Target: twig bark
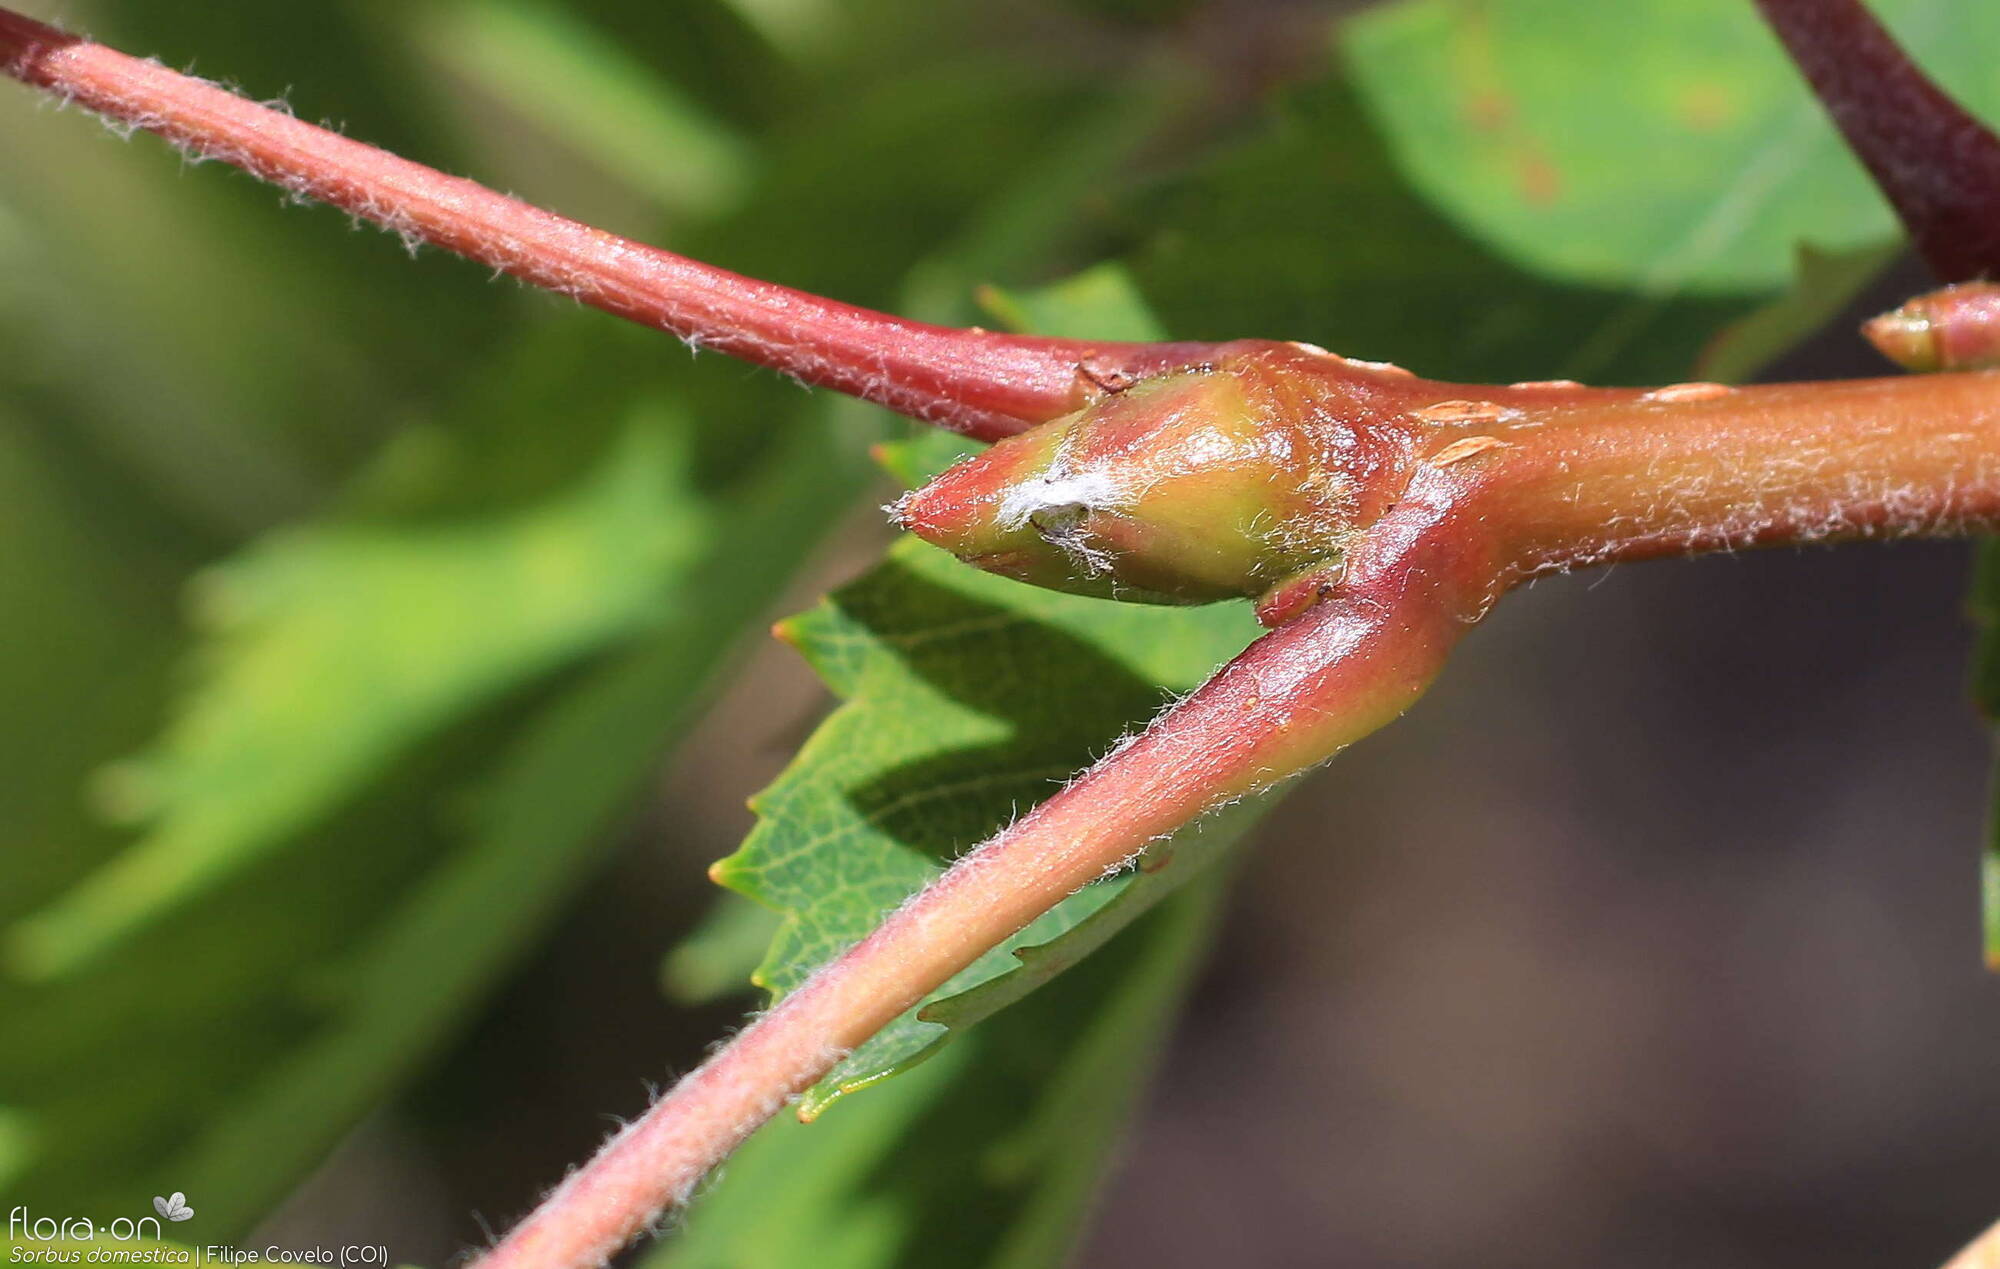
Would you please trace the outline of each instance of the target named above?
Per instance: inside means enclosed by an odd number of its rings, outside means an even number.
[[[912,321],[746,277],[582,224],[259,105],[233,93],[0,8],[0,70],[124,125],[156,133],[186,152],[231,164],[303,198],[327,203],[406,238],[463,255],[513,277],[678,337],[981,439],[996,439],[1074,409],[1098,390],[1079,370],[1133,377],[1203,360],[1208,345],[1083,341],[961,330]]]

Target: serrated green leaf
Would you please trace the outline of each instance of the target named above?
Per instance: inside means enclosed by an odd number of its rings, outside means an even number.
[[[884,564],[784,627],[784,634],[849,702],[824,722],[780,779],[752,800],[761,820],[741,850],[716,866],[716,880],[786,914],[757,980],[779,996],[796,987],[813,969],[862,936],[958,853],[1052,793],[1069,776],[1157,712],[1173,693],[1191,689],[1258,633],[1245,605],[1158,611],[1034,590],[970,570],[935,548],[906,538]],[[930,999],[942,1001],[1004,974],[1027,973],[1013,953],[1068,937],[1094,941],[1137,909],[1114,901],[1129,890],[1139,905],[1191,872],[1197,861],[1234,835],[1221,823],[1171,847],[1182,858],[1159,874],[1132,873],[1086,888],[950,981]],[[939,1043],[945,1028],[911,1013],[859,1048],[805,1100],[807,1113],[913,1063]],[[969,1003],[950,1012],[961,1023],[977,1012]]]
[[[937,873],[942,859],[1054,791],[1054,784],[1150,718],[1166,698],[1191,688],[1259,632],[1239,607],[1166,613],[1030,590],[973,571],[913,538],[905,538],[882,566],[779,629],[847,705],[817,732],[786,775],[751,802],[764,822],[737,853],[716,867],[715,879],[787,915],[755,981],[780,996]],[[803,1100],[804,1116],[930,1057],[951,1031],[964,1031],[1049,984],[1233,846],[1263,807],[1255,802],[1195,826],[1153,850],[1138,871],[1088,887],[989,953],[855,1053]],[[1123,270],[1104,265],[1031,293],[987,292],[986,301],[1027,327],[1109,331],[1112,338],[1161,338]],[[887,447],[892,469],[913,482],[934,474],[967,447],[952,435],[934,434]],[[1008,711],[1005,742],[995,748],[986,734],[995,708],[1009,698],[1058,702],[1056,711]],[[1032,666],[1032,681],[974,686],[990,667]],[[847,804],[829,828],[811,829],[836,798]],[[951,806],[935,827],[921,827],[934,800]],[[832,864],[841,884],[823,888],[811,874]],[[1122,667],[1095,664],[1105,649],[1122,649]],[[969,731],[955,730],[945,716],[960,711]],[[921,772],[908,790],[901,783],[909,766]],[[942,707],[932,688],[959,701]],[[854,798],[855,785],[881,786]],[[873,889],[853,887],[858,872]]]
[[[846,704],[817,730],[781,778],[751,802],[761,821],[738,852],[715,866],[715,880],[785,915],[755,981],[781,998],[940,872],[946,861],[1036,803],[1256,637],[1256,624],[1242,605],[1159,611],[1028,588],[975,570],[914,538],[903,538],[878,567],[779,629]],[[804,1116],[930,1057],[947,1035],[1014,1003],[1101,945],[1235,841],[1251,818],[1244,812],[1178,835],[1137,870],[1087,887],[987,954],[852,1054],[805,1097]],[[1157,336],[1151,318],[1117,270],[1104,270],[1015,303],[1055,324],[1109,311],[1127,338]],[[895,449],[893,465],[913,475],[952,456],[963,446],[919,441]]]
[[[812,611],[780,624],[780,632],[848,705],[823,725],[782,778],[751,802],[761,821],[742,849],[711,871],[717,881],[785,915],[756,982],[782,996],[942,870],[947,859],[1045,797],[1124,734],[1145,724],[1173,693],[1190,690],[1259,632],[1245,605],[1161,612],[1033,590],[972,570],[910,537],[883,564]],[[804,1116],[928,1057],[952,1027],[968,1026],[1055,976],[1200,870],[1249,824],[1244,814],[1178,837],[1157,856],[1175,864],[1088,886],[963,972],[855,1052],[801,1101]],[[1078,333],[1080,320],[1108,321],[1123,338],[1157,338],[1159,329],[1119,270],[1101,270],[1011,302],[1026,318]],[[913,476],[963,451],[962,441],[920,439],[888,449],[891,467]],[[1087,151],[1122,144],[1132,130],[1121,107],[1107,125],[1077,142]],[[998,979],[1009,983],[946,1008],[946,1001]],[[1099,166],[1066,161],[1072,185]]]
[[[960,852],[1052,793],[1064,781],[1253,639],[1259,630],[1244,605],[1165,611],[1059,595],[982,574],[913,538],[905,538],[879,567],[778,629],[846,703],[819,728],[784,774],[751,802],[761,821],[739,851],[714,867],[714,878],[785,916],[755,981],[780,997],[869,930]],[[903,1071],[933,1053],[947,1036],[1018,1000],[1085,956],[1234,842],[1253,815],[1247,811],[1195,827],[1156,849],[1138,870],[1087,887],[990,952],[859,1048],[803,1099],[801,1114],[815,1115],[841,1096]],[[1094,316],[1128,338],[1157,337],[1157,329],[1121,273],[1107,268],[1011,303],[1061,330]],[[959,448],[920,443],[899,448],[894,465],[913,476]]]

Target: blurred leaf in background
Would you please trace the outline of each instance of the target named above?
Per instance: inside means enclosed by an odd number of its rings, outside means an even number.
[[[1711,0],[1634,7],[1579,4],[1572,0],[1519,0],[1497,5],[1451,0],[1415,0],[1374,11],[1350,27],[1348,65],[1413,189],[1508,259],[1545,276],[1633,290],[1641,294],[1738,292],[1782,286],[1801,239],[1831,252],[1852,250],[1899,236],[1895,219],[1750,4]],[[1872,5],[1929,73],[1980,113],[2000,102],[2000,26],[1972,21],[1953,0],[1880,0]]]

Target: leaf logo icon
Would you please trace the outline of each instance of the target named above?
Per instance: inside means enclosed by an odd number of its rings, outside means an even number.
[[[162,1217],[173,1222],[185,1221],[193,1217],[195,1211],[187,1205],[185,1194],[181,1192],[175,1192],[169,1197],[164,1198],[155,1196],[152,1201],[154,1209]]]

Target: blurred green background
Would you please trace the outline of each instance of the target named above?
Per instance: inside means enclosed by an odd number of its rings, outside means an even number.
[[[828,708],[825,690],[763,627],[871,567],[890,537],[874,508],[896,490],[867,452],[909,426],[520,288],[138,140],[0,87],[0,1005],[0,1207],[107,1220],[184,1190],[190,1243],[387,1244],[399,1261],[438,1265],[505,1222],[741,1015],[771,922],[703,877],[752,827],[741,800],[770,781]],[[922,1068],[752,1145],[655,1267],[1050,1265],[1080,1236],[1087,1264],[1929,1264],[2000,1212],[2000,1002],[1979,968],[1973,860],[1981,833],[1986,739],[1962,698],[1961,546],[1911,545],[1703,561],[1544,582],[1505,604],[1422,709],[1296,792],[1264,822],[1229,894],[1199,886]],[[1877,373],[1850,320],[1920,287],[1883,208],[1740,0],[1416,0],[1370,7],[1240,0],[919,3],[915,0],[349,0],[324,4],[77,0],[29,11],[586,220],[757,275],[936,320],[1299,338],[1447,378],[1628,380]],[[1990,117],[2000,112],[2000,17],[1941,0],[1877,6],[1946,84]],[[845,594],[860,637],[894,626],[898,601],[890,565]],[[1047,646],[1005,652],[1052,717],[1068,706]],[[1084,617],[1103,647],[1150,668],[1145,624]],[[951,694],[975,714],[982,647],[969,647]],[[857,707],[900,708],[864,675]]]

